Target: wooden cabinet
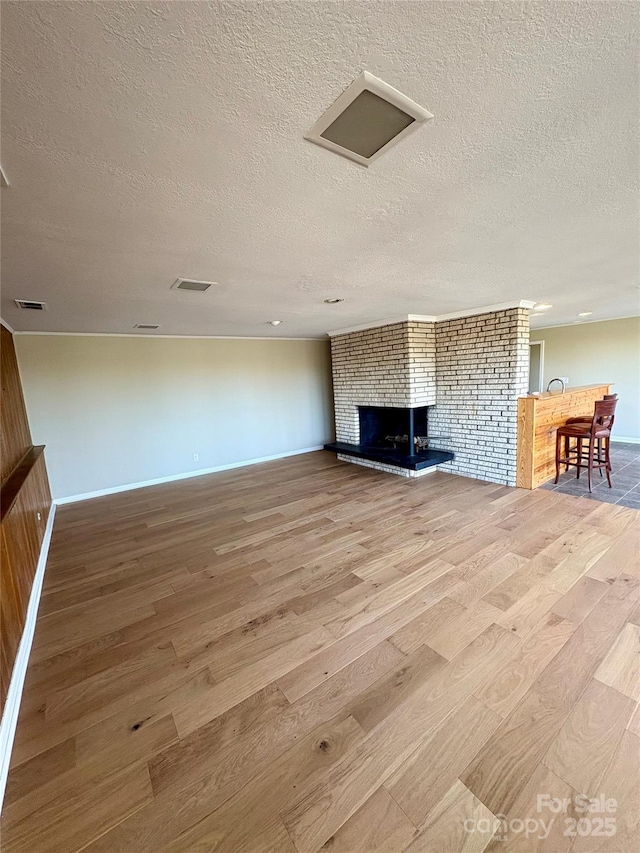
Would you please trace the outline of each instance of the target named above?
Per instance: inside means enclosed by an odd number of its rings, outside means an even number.
[[[520,397],[518,404],[517,487],[533,489],[555,477],[555,445],[557,428],[565,423],[568,418],[578,416],[593,416],[594,402],[610,392],[611,384],[567,388],[564,393],[546,392],[536,396]]]

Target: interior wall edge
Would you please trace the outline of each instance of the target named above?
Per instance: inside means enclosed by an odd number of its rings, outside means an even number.
[[[531,341],[544,340],[543,391],[553,377],[567,377],[569,389],[584,385],[611,384],[613,392],[617,393],[618,400],[612,437],[612,441],[623,442],[640,439],[640,348],[640,316],[635,316],[613,320],[599,320],[586,323],[575,323],[569,326],[555,326],[531,330]]]
[[[34,440],[47,446],[47,466],[54,500],[182,474],[194,476],[203,470],[322,445],[331,439],[333,427],[329,341],[151,339],[141,340],[135,337],[17,335],[16,344],[26,406]]]
[[[0,811],[1,813],[9,769],[12,749],[17,725],[22,695],[36,623],[56,510],[55,501],[50,507],[30,596],[24,628],[11,676],[4,709],[0,723]]]
[[[112,494],[144,488],[165,483],[194,478],[210,474],[253,465],[317,451],[324,450],[323,445],[309,447],[258,458],[236,462],[204,469],[182,473],[140,482],[131,483],[85,493],[58,498],[54,498],[53,503],[57,505],[61,505],[88,500]]]

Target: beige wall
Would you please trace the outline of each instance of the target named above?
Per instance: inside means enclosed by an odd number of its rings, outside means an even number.
[[[530,340],[544,340],[544,386],[552,378],[567,375],[571,386],[609,382],[615,383],[613,389],[619,396],[613,437],[640,439],[640,317],[573,325],[531,331]]]
[[[326,341],[295,341],[78,336],[16,335],[16,346],[34,444],[47,444],[46,456],[54,499],[315,447],[333,437],[329,345]]]

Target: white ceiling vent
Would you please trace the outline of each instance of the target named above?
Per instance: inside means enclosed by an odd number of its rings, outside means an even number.
[[[146,330],[156,330],[160,328],[160,326],[159,325],[147,324],[135,324],[134,327],[135,329]]]
[[[343,93],[313,126],[306,135],[306,139],[363,165],[367,166],[429,119],[433,118],[432,114],[383,81],[364,71]]]
[[[216,282],[192,280],[188,279],[178,278],[171,287],[171,289],[177,289],[198,292],[204,292],[217,283]]]
[[[32,300],[27,300],[15,299],[14,301],[17,306],[22,309],[37,310],[46,310],[46,303]]]

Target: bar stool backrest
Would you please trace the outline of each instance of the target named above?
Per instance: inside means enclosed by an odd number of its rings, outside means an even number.
[[[595,402],[593,419],[591,429],[592,434],[596,436],[605,432],[610,433],[613,426],[616,406],[617,404],[617,394],[614,399],[607,399],[599,400]]]

